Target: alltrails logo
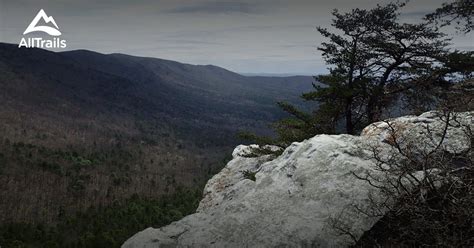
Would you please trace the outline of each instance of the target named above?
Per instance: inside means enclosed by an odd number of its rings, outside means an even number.
[[[24,35],[28,34],[32,32],[42,32],[46,33],[51,36],[60,36],[61,33],[57,24],[52,16],[48,16],[43,9],[41,9],[26,29],[23,34]],[[23,37],[20,42],[18,47],[35,48],[33,47],[42,48],[66,48],[66,41],[58,37],[54,37],[51,39],[44,39],[40,37],[30,38],[25,38]],[[55,26],[38,25],[38,23],[41,19],[46,24],[51,24]]]

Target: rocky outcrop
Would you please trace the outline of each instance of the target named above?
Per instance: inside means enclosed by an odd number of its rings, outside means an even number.
[[[233,153],[233,158],[222,171],[209,180],[204,191],[204,195],[197,212],[167,226],[157,229],[149,228],[138,233],[125,242],[123,247],[310,247],[338,247],[350,245],[376,222],[379,218],[370,218],[353,209],[354,204],[361,206],[369,204],[368,195],[377,202],[377,189],[371,186],[365,181],[356,178],[353,174],[376,173],[372,152],[374,147],[387,154],[394,153],[393,131],[396,131],[397,139],[405,144],[417,144],[420,149],[433,149],[446,132],[442,148],[448,151],[458,151],[467,148],[470,141],[460,124],[473,127],[474,112],[457,113],[453,123],[447,130],[438,112],[430,112],[417,116],[408,116],[390,120],[390,126],[385,122],[375,123],[365,128],[360,136],[342,135],[319,135],[299,143],[293,143],[277,159],[270,160],[270,156],[252,157],[246,156],[252,148],[248,146],[238,146]],[[334,227],[334,220],[345,219],[345,228],[354,236],[344,235]],[[244,177],[242,171],[256,172],[255,178]]]

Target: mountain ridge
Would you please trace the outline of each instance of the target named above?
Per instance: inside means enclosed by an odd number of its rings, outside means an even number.
[[[311,77],[273,78],[258,78],[246,77],[215,66],[199,66],[158,59],[115,54],[108,55],[86,50],[62,52],[53,52],[41,49],[19,49],[16,45],[0,43],[0,149],[0,198],[5,200],[0,203],[0,220],[5,223],[20,221],[30,223],[55,223],[60,213],[71,214],[95,206],[105,206],[117,201],[123,201],[135,195],[147,198],[154,198],[173,192],[178,186],[191,187],[200,185],[217,169],[222,167],[222,161],[235,144],[240,143],[235,135],[240,130],[249,130],[262,134],[270,134],[268,125],[286,114],[275,105],[277,101],[299,102],[299,95],[311,87]]]

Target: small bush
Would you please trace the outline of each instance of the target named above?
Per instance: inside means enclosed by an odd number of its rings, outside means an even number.
[[[258,172],[253,172],[249,170],[244,170],[246,171],[242,171],[243,177],[246,179],[253,180],[251,181],[256,181],[256,173]]]

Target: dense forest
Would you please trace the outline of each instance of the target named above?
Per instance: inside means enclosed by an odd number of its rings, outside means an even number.
[[[235,134],[241,127],[267,134],[266,125],[283,115],[274,104],[275,99],[294,101],[300,93],[311,87],[311,77],[246,77],[215,66],[199,66],[152,58],[135,57],[121,54],[106,55],[88,51],[53,52],[39,49],[19,49],[13,44],[0,44],[0,130],[0,221],[3,231],[10,226],[42,226],[47,230],[62,223],[65,216],[75,216],[95,208],[98,212],[113,206],[127,207],[128,202],[135,197],[148,204],[163,196],[174,194],[179,187],[190,189],[202,188],[207,179],[225,165],[234,146],[240,143]],[[128,236],[146,226],[140,224],[116,239],[122,241]],[[7,240],[15,240],[13,231]],[[16,239],[29,244],[22,236]]]
[[[15,223],[0,226],[0,242],[3,247],[95,247],[118,247],[128,238],[140,230],[150,227],[159,227],[170,223],[194,212],[201,198],[201,188],[191,189],[178,188],[175,193],[164,196],[156,200],[144,199],[135,195],[123,202],[116,202],[108,206],[91,207],[84,212],[79,212],[73,215],[67,215],[61,211],[57,224],[53,226],[49,225],[25,223]]]

